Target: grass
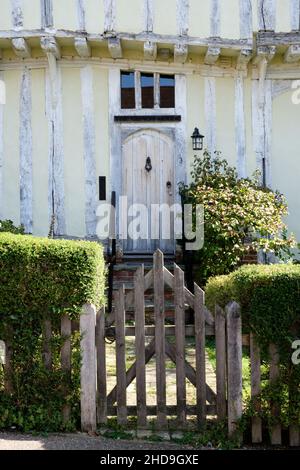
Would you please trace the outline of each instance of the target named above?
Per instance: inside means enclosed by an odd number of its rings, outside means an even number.
[[[156,405],[156,370],[155,357],[153,357],[146,366],[147,382],[147,389],[148,405]],[[166,358],[167,385],[168,395],[167,397],[168,405],[176,405],[176,365],[168,358]],[[116,370],[115,347],[115,343],[107,345],[107,363],[106,361],[108,380],[108,393],[116,383]],[[134,338],[127,337],[125,345],[126,351],[126,369],[128,370],[136,360]],[[195,341],[194,337],[186,337],[186,360],[190,363],[192,367],[195,367]],[[195,405],[196,396],[195,387],[187,379],[186,381],[187,403],[191,405]],[[136,385],[135,379],[128,388],[127,392],[128,400],[128,404],[135,405]],[[176,338],[168,336],[167,341],[174,344]],[[214,390],[214,386],[211,382],[212,378],[212,374],[210,372],[210,384]],[[146,343],[149,342],[149,338],[146,338]]]
[[[243,346],[242,363],[243,389],[243,399],[247,398],[250,395],[251,389],[250,365],[249,348]],[[206,340],[206,351],[210,362],[215,372],[216,370],[216,358],[215,337],[207,337]]]

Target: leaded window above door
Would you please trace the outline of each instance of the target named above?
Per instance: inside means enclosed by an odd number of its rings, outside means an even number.
[[[175,109],[175,75],[144,72],[134,71],[121,71],[121,109]]]

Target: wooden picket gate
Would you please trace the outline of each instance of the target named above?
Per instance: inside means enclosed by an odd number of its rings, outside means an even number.
[[[204,292],[195,284],[193,294],[184,286],[184,272],[174,264],[174,275],[166,269],[162,253],[158,250],[154,255],[154,268],[145,275],[143,264],[138,268],[134,280],[134,290],[126,293],[123,286],[116,294],[114,313],[106,316],[103,308],[96,315],[92,306],[84,306],[84,313],[81,317],[82,347],[82,389],[81,412],[83,430],[95,430],[98,424],[105,424],[109,416],[117,416],[118,423],[125,425],[129,416],[137,416],[138,427],[143,428],[147,427],[149,417],[157,416],[156,424],[158,429],[164,429],[167,425],[167,417],[177,417],[177,428],[184,427],[188,416],[196,416],[199,426],[204,426],[208,417],[215,417],[219,420],[227,419],[229,436],[236,431],[238,422],[243,412],[242,389],[242,347],[249,352],[250,364],[251,394],[258,415],[252,418],[252,443],[258,444],[263,442],[263,428],[267,426],[260,417],[261,367],[260,350],[253,334],[242,334],[241,308],[237,303],[231,302],[224,309],[216,305],[214,315],[205,306]],[[206,384],[206,368],[205,341],[207,336],[215,336],[216,360],[216,393]],[[116,344],[116,386],[107,394],[106,337],[115,338]],[[146,365],[154,355],[156,363],[156,406],[148,406],[146,396]],[[166,365],[166,357],[176,364],[176,406],[167,406]],[[165,321],[164,288],[165,284],[174,291],[175,317],[175,325],[167,325]],[[276,403],[270,403],[270,411],[275,420],[270,432],[270,440],[272,445],[282,445],[282,426],[276,422],[281,410]],[[269,383],[276,382],[279,375],[279,355],[275,344],[269,346]],[[145,293],[150,289],[154,290],[154,325],[145,325]],[[127,337],[134,337],[136,360],[127,371],[125,346]],[[185,353],[186,337],[195,337],[195,368],[186,360]],[[300,446],[300,430],[298,424],[291,423],[289,427],[290,446]],[[196,389],[196,403],[192,405],[186,402],[186,378]],[[136,406],[128,405],[126,392],[128,387],[136,379]],[[194,312],[194,324],[185,325],[185,309],[188,305]],[[135,319],[134,326],[127,324],[125,320],[126,311],[133,306]],[[146,345],[146,337],[151,338],[150,344]],[[169,341],[170,337],[175,338],[175,344]],[[293,400],[292,389],[289,399]]]
[[[95,338],[97,362],[97,394],[93,388],[93,374],[88,366],[88,356],[92,361],[92,369],[94,366],[93,351],[91,347],[92,336],[83,336],[82,350],[83,354],[82,377],[82,414],[82,426],[84,430],[94,430],[98,424],[105,424],[109,416],[117,416],[118,424],[125,425],[129,416],[136,416],[138,428],[147,428],[149,416],[156,416],[156,429],[163,429],[167,427],[168,416],[176,417],[178,426],[184,428],[188,416],[196,416],[199,426],[204,426],[208,416],[215,416],[221,420],[228,418],[228,427],[230,435],[235,431],[237,422],[242,413],[242,346],[241,319],[238,305],[233,303],[227,307],[227,313],[217,307],[214,318],[205,306],[204,291],[195,284],[193,294],[185,287],[183,271],[175,264],[173,274],[165,268],[163,255],[159,250],[154,253],[153,269],[145,275],[143,264],[136,270],[134,281],[134,290],[126,293],[122,286],[115,297],[115,308],[113,314],[106,316],[103,308],[96,316],[96,331]],[[216,393],[206,384],[206,367],[205,340],[206,336],[216,336]],[[116,386],[107,394],[106,336],[114,337],[116,342]],[[147,406],[146,387],[146,365],[154,355],[156,366],[156,406]],[[166,356],[176,365],[176,406],[167,406],[166,365]],[[165,284],[174,291],[175,317],[175,325],[167,325],[165,321],[164,288]],[[154,325],[145,325],[145,292],[153,288],[154,302]],[[134,336],[136,357],[134,364],[126,371],[126,359],[125,342],[127,336]],[[195,338],[195,368],[185,359],[185,346],[187,336]],[[129,406],[127,402],[127,387],[136,379],[136,406]],[[188,405],[186,399],[186,378],[196,389],[196,403]],[[194,312],[194,325],[185,325],[185,309],[188,305]],[[130,306],[134,307],[135,326],[126,324],[126,311]],[[97,420],[93,408],[95,397],[97,404]],[[151,337],[150,343],[146,346],[145,337]],[[175,338],[175,344],[169,341],[170,336]]]

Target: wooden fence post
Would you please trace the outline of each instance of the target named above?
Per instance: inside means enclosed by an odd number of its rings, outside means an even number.
[[[251,397],[254,402],[254,407],[256,412],[259,412],[261,407],[259,397],[261,390],[261,368],[260,349],[256,342],[254,334],[250,332],[250,353],[251,375]],[[260,416],[254,416],[252,419],[252,443],[262,443],[262,424]]]
[[[272,343],[269,347],[270,365],[270,372],[269,374],[270,384],[275,384],[279,376],[279,354],[278,349],[276,345]],[[282,441],[281,436],[281,427],[280,423],[272,425],[271,434],[271,445],[281,445]],[[276,419],[280,416],[280,409],[277,403],[271,403],[271,412],[272,416]]]
[[[237,424],[242,415],[242,330],[240,306],[236,302],[232,302],[226,306],[227,332],[227,360],[228,382],[228,432],[231,437],[237,430]]]
[[[144,265],[141,265],[136,271],[134,279],[134,300],[135,322],[135,340],[136,362],[136,384],[137,406],[137,423],[139,428],[144,428],[147,424],[146,393],[146,376],[145,353],[145,311],[144,288],[145,283],[144,276]]]
[[[100,424],[106,424],[107,420],[107,387],[106,364],[106,356],[105,333],[105,308],[103,307],[97,312],[96,319],[96,352],[97,374],[97,422]]]
[[[175,264],[174,271],[174,291],[175,313],[175,324],[176,346],[176,378],[177,400],[177,414],[178,424],[185,425],[186,421],[186,383],[185,360],[185,313],[184,290],[184,272]]]
[[[64,340],[61,349],[61,369],[65,372],[67,381],[68,382],[64,392],[65,392],[66,396],[69,392],[71,375],[71,343],[72,325],[69,316],[66,314],[61,317],[61,335]],[[71,414],[71,408],[69,404],[65,404],[63,408],[63,418],[65,424],[69,421]]]
[[[92,432],[96,431],[97,424],[96,423],[96,362],[95,339],[96,313],[96,307],[91,304],[84,304],[80,318],[81,350],[81,358],[82,362],[81,367],[81,423],[82,431]]]
[[[206,368],[205,345],[205,324],[204,301],[204,292],[198,285],[194,284],[195,298],[195,305],[194,309],[195,317],[195,330],[196,352],[196,383],[197,405],[197,413],[198,425],[202,427],[206,425]]]
[[[127,424],[127,402],[126,404],[127,396],[126,369],[126,360],[125,337],[125,292],[124,285],[117,291],[117,298],[115,310],[116,341],[116,363],[117,385],[117,414],[118,424],[123,425]]]
[[[156,365],[156,377],[157,399],[157,426],[159,429],[163,429],[167,427],[166,391],[166,376],[165,353],[165,318],[164,295],[164,277],[163,273],[164,261],[163,253],[159,250],[157,250],[154,255],[154,265],[153,269],[154,277],[154,304],[155,326],[155,343]]]
[[[225,313],[223,309],[217,305],[215,307],[215,330],[216,352],[216,384],[217,396],[216,400],[218,420],[222,420],[226,418],[227,413],[226,409],[227,405],[226,400],[226,322]]]
[[[291,365],[289,377],[291,381],[289,385],[289,406],[291,411],[293,411],[293,406],[297,406],[298,390],[298,383],[293,382],[295,370],[294,368],[299,366]],[[300,447],[300,428],[296,418],[296,420],[291,419],[289,430],[289,443],[291,447]]]

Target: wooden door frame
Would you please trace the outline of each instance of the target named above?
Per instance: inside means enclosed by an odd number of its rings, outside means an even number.
[[[143,114],[149,116],[162,114],[177,115],[182,119],[178,122],[151,122],[139,123],[115,122],[115,116],[119,115],[138,114],[135,110],[122,110],[120,107],[121,100],[120,93],[120,68],[114,67],[109,68],[109,134],[110,172],[110,192],[115,190],[117,203],[122,192],[122,143],[127,136],[134,132],[145,129],[149,129],[158,130],[167,135],[172,137],[174,144],[174,180],[176,188],[175,192],[174,203],[180,203],[179,187],[179,183],[187,181],[187,80],[185,74],[175,74],[175,100],[176,106],[174,110],[169,110],[165,113],[163,109],[143,110]],[[119,239],[120,228],[118,214],[116,223],[117,245],[122,249],[122,244]]]
[[[123,169],[122,158],[122,150],[123,144],[128,137],[142,131],[153,130],[158,131],[162,134],[167,136],[173,140],[174,146],[174,183],[175,187],[174,196],[174,204],[181,203],[181,200],[179,192],[179,183],[186,183],[187,174],[186,171],[186,164],[185,137],[182,133],[180,128],[177,124],[163,125],[162,127],[160,123],[151,124],[145,123],[145,125],[137,124],[139,125],[120,123],[122,124],[115,124],[117,131],[113,134],[117,135],[118,145],[118,151],[116,156],[118,160],[117,164],[111,166],[111,190],[116,192],[117,206],[119,198],[122,194],[123,178],[122,173]],[[117,211],[117,221],[116,225],[117,237],[117,241],[120,248],[123,249],[123,245],[122,240],[119,239],[120,229],[118,213]],[[174,240],[174,254],[175,252],[175,242]]]

